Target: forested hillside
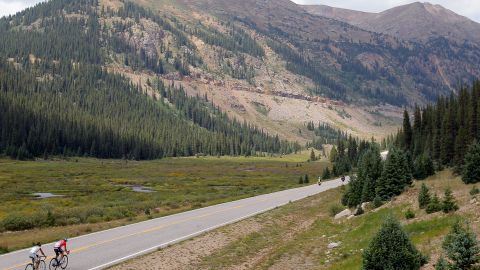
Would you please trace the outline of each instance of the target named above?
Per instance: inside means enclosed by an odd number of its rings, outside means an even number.
[[[348,172],[350,167],[357,167],[357,172],[350,182],[341,202],[348,207],[358,207],[366,202],[371,202],[378,207],[383,202],[401,194],[407,187],[411,186],[413,179],[422,180],[445,168],[452,168],[455,173],[462,175],[462,180],[467,184],[480,182],[480,171],[478,167],[480,160],[480,104],[480,81],[475,81],[471,87],[464,87],[459,90],[458,96],[441,97],[436,104],[423,107],[416,107],[413,118],[413,125],[407,109],[404,113],[403,127],[395,134],[384,140],[381,145],[373,143],[357,149],[353,140],[339,140],[335,156],[335,168],[343,169],[341,173]],[[387,149],[388,151],[385,161],[381,159],[380,149]],[[359,154],[355,159],[350,158],[351,153]],[[350,164],[346,166],[341,164]],[[348,149],[343,145],[347,145]]]
[[[135,84],[122,75],[109,72],[105,66],[115,52],[121,52],[126,65],[138,68],[150,68],[160,74],[169,70],[176,70],[188,74],[187,64],[196,65],[200,60],[193,53],[186,55],[174,54],[165,50],[173,59],[172,64],[162,62],[157,56],[123,43],[113,31],[125,26],[119,23],[112,29],[101,24],[101,15],[106,17],[108,13],[134,21],[148,16],[160,24],[175,37],[175,42],[194,51],[194,46],[172,25],[142,8],[129,4],[115,14],[111,11],[100,10],[97,0],[55,0],[36,6],[12,17],[0,19],[0,121],[0,151],[18,159],[52,155],[85,155],[103,158],[124,158],[149,159],[173,156],[188,156],[198,154],[221,155],[250,155],[260,152],[287,153],[297,150],[299,146],[269,135],[251,125],[231,120],[206,98],[188,97],[181,87],[166,85],[160,80],[147,82],[156,94],[148,96],[141,85]]]
[[[436,104],[416,108],[413,117],[413,124],[411,124],[409,115],[405,112],[404,119],[404,124],[402,129],[394,138],[390,138],[391,142],[411,152],[414,159],[420,158],[423,156],[430,158],[436,163],[438,168],[447,167],[454,167],[457,172],[461,172],[463,168],[465,157],[468,152],[470,146],[475,142],[480,141],[480,82],[476,80],[471,87],[462,87],[459,91],[457,96],[441,97]]]

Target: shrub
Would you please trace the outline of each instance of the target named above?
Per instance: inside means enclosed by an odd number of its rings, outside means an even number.
[[[443,256],[441,257],[440,257],[436,264],[435,269],[436,270],[448,270],[449,268],[449,266],[447,262],[444,258]]]
[[[409,220],[410,219],[416,218],[415,217],[415,213],[410,209],[408,209],[405,213],[405,218]]]
[[[387,269],[402,269],[417,270],[426,263],[426,259],[415,247],[411,242],[408,236],[402,228],[398,221],[392,217],[388,217],[377,234],[364,252],[363,257],[363,265],[362,269],[366,270]]]
[[[5,230],[10,231],[17,231],[26,230],[34,228],[34,224],[30,218],[26,216],[16,215],[18,214],[14,214],[7,216],[2,222],[2,226]]]
[[[450,188],[447,188],[445,191],[445,196],[442,203],[442,209],[444,213],[448,213],[453,212],[458,210],[459,208],[454,197],[452,192]]]
[[[359,216],[365,213],[363,208],[361,206],[360,204],[355,212],[355,216]]]
[[[50,210],[48,210],[46,220],[46,225],[51,227],[56,225],[56,219]]]
[[[430,202],[431,198],[430,197],[430,193],[428,187],[423,183],[420,190],[418,197],[418,199],[419,207],[422,209],[426,208]]]
[[[475,186],[474,185],[470,191],[470,195],[472,196],[476,196],[474,195],[480,194],[480,190]]]
[[[480,262],[480,255],[479,257],[480,249],[476,236],[471,230],[468,226],[462,226],[458,221],[453,227],[450,233],[446,237],[443,243],[443,247],[445,251],[447,256],[451,261],[449,269],[471,269],[472,266]]]
[[[338,205],[332,205],[329,209],[329,213],[331,217],[335,217],[334,216],[342,211],[343,211],[344,208],[342,206]]]
[[[300,176],[298,184],[303,184],[303,178],[304,177]]]
[[[376,208],[377,208],[383,205],[382,199],[378,196],[376,196],[373,201],[373,207]]]
[[[8,248],[4,246],[0,246],[0,254],[5,254],[9,252],[9,249]]]

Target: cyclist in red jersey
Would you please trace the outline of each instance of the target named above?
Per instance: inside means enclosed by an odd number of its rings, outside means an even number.
[[[54,251],[56,255],[57,266],[58,265],[60,261],[61,262],[65,253],[67,253],[68,255],[69,251],[67,249],[67,244],[68,240],[69,239],[65,238],[56,243],[54,246]]]

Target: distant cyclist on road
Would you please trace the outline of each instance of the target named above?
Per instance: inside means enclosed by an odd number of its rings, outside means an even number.
[[[38,269],[40,261],[40,258],[39,253],[41,253],[45,258],[46,256],[41,247],[41,243],[37,243],[31,248],[29,257],[32,259],[32,264],[34,265],[34,269]]]
[[[54,246],[54,251],[56,255],[56,259],[57,265],[56,265],[57,267],[62,260],[64,258],[62,257],[66,254],[64,253],[69,254],[69,252],[67,249],[67,244],[68,240],[69,239],[65,238],[56,243]]]

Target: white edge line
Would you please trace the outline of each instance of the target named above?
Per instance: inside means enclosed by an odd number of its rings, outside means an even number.
[[[227,225],[235,223],[240,221],[274,209],[288,204],[291,202],[297,201],[314,195],[308,195],[304,197],[295,199],[288,202],[282,203],[259,211],[243,216],[239,218],[216,225],[199,231],[158,245],[126,256],[92,268],[87,270],[95,270],[102,269],[106,267],[112,266],[138,256],[140,255],[144,255],[156,249],[160,249],[165,248],[171,245],[200,235],[206,232],[208,232]],[[324,192],[337,187],[328,187],[319,193]]]
[[[129,255],[115,260],[87,270],[94,270],[101,269],[108,266],[112,266],[116,264],[137,256],[142,255],[148,253],[153,250],[167,247],[172,244],[180,242],[200,235],[206,232],[208,232],[227,225],[232,224],[237,222],[257,215],[274,209],[283,205],[287,204],[289,202],[258,211],[244,216],[224,223],[216,225],[188,235],[172,240],[167,242]]]

